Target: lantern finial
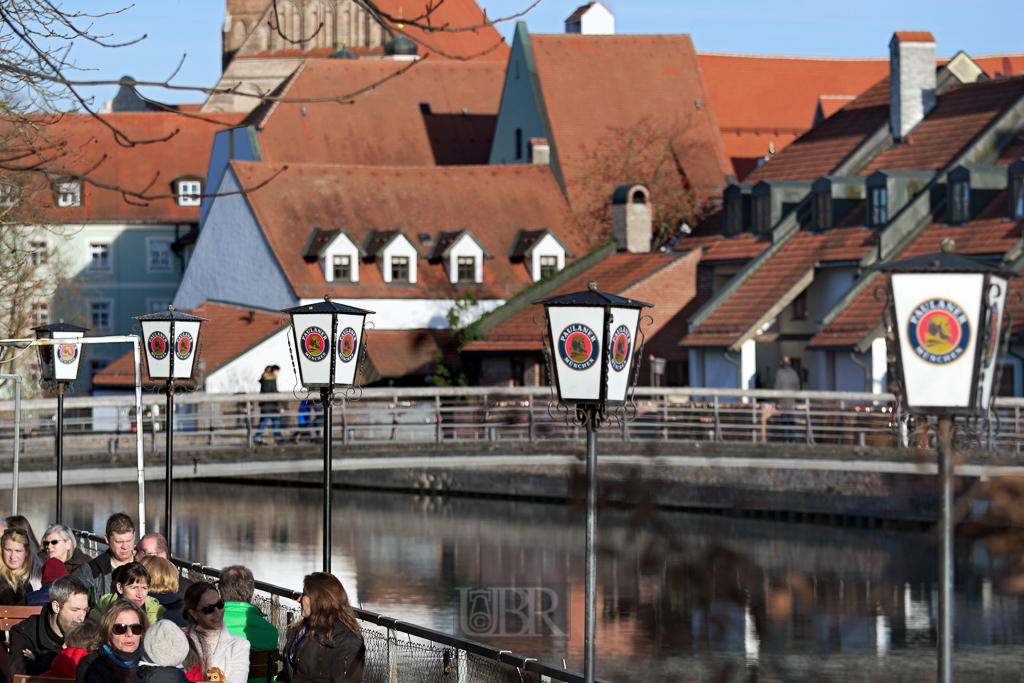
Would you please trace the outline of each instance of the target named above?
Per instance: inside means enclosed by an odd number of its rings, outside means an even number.
[[[62,324],[64,323],[64,319],[63,318],[59,318],[58,321],[58,323]]]
[[[173,312],[175,310],[173,306],[173,305],[168,304],[168,310],[169,312]]]
[[[589,281],[587,286],[589,291],[597,291],[597,285],[596,281]]]
[[[329,294],[325,294],[324,298],[325,302],[331,303],[331,295]]]
[[[955,250],[956,244],[953,239],[946,237],[941,242],[941,251],[945,253],[953,253]]]

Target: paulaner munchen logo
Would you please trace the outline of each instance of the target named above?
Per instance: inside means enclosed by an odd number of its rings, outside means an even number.
[[[356,349],[355,348],[356,335],[355,330],[351,327],[346,327],[339,336],[338,351],[338,355],[341,362],[348,363],[354,358]]]
[[[558,351],[562,360],[570,369],[582,371],[588,369],[596,362],[598,355],[598,341],[595,333],[587,326],[580,324],[573,324],[565,328],[558,339]]]
[[[927,362],[938,365],[944,365],[958,360],[968,348],[970,340],[970,323],[965,313],[957,304],[945,299],[930,299],[918,305],[908,319],[907,334],[915,353]]]
[[[316,362],[322,361],[327,355],[329,350],[326,331],[316,326],[311,326],[304,331],[301,337],[300,343],[300,347],[303,354],[309,361]]]
[[[545,583],[537,585],[482,584],[455,586],[456,625],[463,635],[469,638],[547,638],[566,639],[569,634],[568,614],[569,609],[567,584],[553,584]]]

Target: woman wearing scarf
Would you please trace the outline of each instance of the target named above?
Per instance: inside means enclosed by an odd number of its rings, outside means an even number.
[[[102,614],[98,633],[90,654],[80,661],[76,670],[76,683],[137,683],[137,669],[140,653],[139,645],[148,626],[148,619],[144,611],[137,605],[127,599],[118,599]]]
[[[191,680],[211,680],[209,675],[210,669],[219,669],[224,676],[220,679],[226,683],[247,683],[249,669],[250,645],[247,640],[229,633],[223,622],[225,604],[216,588],[208,582],[195,582],[186,590],[184,615],[189,624],[186,632],[191,643],[191,651],[184,663],[187,677]]]
[[[361,632],[343,586],[337,578],[327,573],[318,572],[305,576],[303,583],[303,593],[300,599],[303,619],[294,624],[282,657],[282,669],[276,683],[356,683],[362,681],[365,653]]]

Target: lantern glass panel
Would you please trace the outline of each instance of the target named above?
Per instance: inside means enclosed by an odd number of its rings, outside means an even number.
[[[170,337],[170,330],[171,320],[140,320],[149,377],[153,380],[165,380],[170,378],[170,361],[172,349]]]
[[[601,307],[569,306],[549,305],[547,311],[552,342],[553,359],[561,401],[568,403],[596,403],[602,400],[602,356],[605,331],[605,309]]]
[[[625,402],[628,389],[633,375],[632,370],[638,322],[640,313],[638,309],[612,307],[611,311],[610,336],[610,353],[607,359],[607,399],[610,404],[620,404]]]
[[[52,346],[53,368],[53,379],[62,382],[72,382],[77,381],[81,359],[81,344],[70,343],[59,343]],[[74,340],[81,339],[84,334],[77,332],[64,332],[56,331],[52,333],[53,340]]]
[[[334,385],[350,386],[355,383],[359,360],[360,346],[362,342],[363,327],[365,316],[353,314],[338,314],[337,319],[337,332]]]
[[[988,405],[992,391],[994,379],[998,369],[1001,336],[1004,308],[1007,297],[1008,281],[1004,278],[993,275],[990,279],[986,294],[986,306],[980,339],[983,345],[980,369],[980,399],[979,411],[984,411]]]
[[[174,355],[173,372],[175,379],[191,379],[196,357],[201,323],[197,321],[175,321],[174,330],[175,338],[172,350]]]
[[[907,407],[915,412],[969,412],[973,410],[976,396],[974,382],[980,337],[984,273],[891,273],[891,279],[894,302],[895,323],[900,344]]]
[[[332,331],[333,315],[326,313],[294,313],[292,317],[293,339],[299,370],[301,384],[307,388],[331,387],[331,369]]]

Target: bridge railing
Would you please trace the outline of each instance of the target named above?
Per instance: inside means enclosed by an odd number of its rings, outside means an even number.
[[[922,438],[910,428],[891,394],[837,392],[638,387],[630,422],[612,422],[601,430],[601,439],[759,444],[772,442],[875,448],[903,447]],[[368,388],[357,401],[340,399],[331,428],[334,440],[345,444],[565,441],[583,439],[583,429],[567,423],[554,405],[549,387]],[[177,398],[174,422],[176,452],[255,447],[279,434],[278,445],[307,444],[322,438],[322,414],[315,404],[303,403],[292,394],[216,394],[194,393]],[[133,396],[67,398],[65,405],[65,456],[132,449],[135,428]],[[1019,453],[1024,436],[1021,418],[1024,399],[998,398],[996,418],[988,423],[963,425],[974,440]],[[25,457],[52,455],[56,404],[54,399],[22,400],[22,450]],[[162,452],[167,423],[161,394],[146,395],[142,425],[149,452]],[[0,460],[12,456],[13,402],[0,402]],[[259,429],[265,417],[277,418],[280,428]]]
[[[363,683],[427,683],[440,680],[456,683],[505,683],[546,682],[585,683],[582,674],[488,645],[355,607],[366,649]],[[279,632],[279,649],[283,649],[289,627],[302,616],[297,602],[302,592],[257,580],[254,603]],[[221,573],[219,569],[175,557],[170,557],[183,576],[192,580],[218,582]],[[90,532],[75,530],[79,546],[94,557],[107,548],[103,538]]]

